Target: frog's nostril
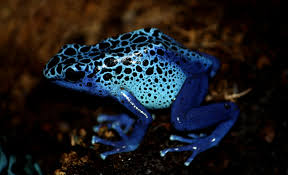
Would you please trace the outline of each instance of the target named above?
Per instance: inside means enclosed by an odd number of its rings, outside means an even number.
[[[66,77],[65,75],[65,80],[73,82],[76,82],[83,78],[85,76],[85,72],[81,71],[75,71],[71,68],[68,68],[65,73]]]

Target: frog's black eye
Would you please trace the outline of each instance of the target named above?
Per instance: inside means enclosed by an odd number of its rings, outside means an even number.
[[[229,104],[225,103],[224,105],[225,109],[229,110],[231,107]]]
[[[85,76],[85,72],[81,71],[75,71],[71,68],[68,68],[66,71],[65,76],[66,74],[65,80],[72,82],[76,82],[83,78]]]

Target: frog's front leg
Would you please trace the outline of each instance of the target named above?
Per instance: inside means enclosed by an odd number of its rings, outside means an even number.
[[[116,126],[114,129],[118,132],[122,140],[114,142],[99,138],[100,137],[94,136],[92,138],[92,144],[99,143],[112,146],[116,148],[112,150],[107,152],[101,153],[101,158],[104,159],[109,155],[110,155],[123,152],[129,152],[134,150],[137,148],[146,132],[148,125],[152,122],[152,118],[151,116],[144,107],[133,95],[128,92],[124,90],[121,90],[116,99],[134,114],[136,115],[137,119],[134,126],[134,129],[131,134],[127,136],[121,128]],[[104,119],[107,119],[108,121],[107,117]],[[111,118],[108,117],[110,120]]]
[[[192,151],[192,154],[185,163],[186,166],[188,166],[198,153],[202,152],[218,144],[219,142],[226,134],[233,125],[238,117],[239,111],[237,107],[234,103],[222,103],[212,104],[205,106],[199,106],[200,102],[204,98],[205,94],[202,89],[206,89],[206,76],[198,77],[188,78],[185,82],[177,97],[172,106],[171,113],[171,121],[173,125],[177,130],[182,131],[189,131],[196,130],[209,127],[215,125],[217,125],[216,129],[210,135],[197,138],[186,138],[174,135],[170,136],[170,140],[176,140],[181,142],[188,143],[188,145],[180,147],[173,148],[169,148],[161,151],[161,156],[165,156],[165,154],[169,152]],[[199,96],[192,95],[197,93]],[[195,136],[190,134],[187,136]]]

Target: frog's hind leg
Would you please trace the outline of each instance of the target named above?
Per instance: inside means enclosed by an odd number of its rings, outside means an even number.
[[[189,131],[201,129],[209,127],[215,125],[217,125],[216,129],[210,135],[197,138],[185,138],[180,136],[172,135],[169,140],[175,140],[190,144],[185,146],[173,148],[169,148],[161,151],[161,156],[165,156],[166,153],[171,152],[187,151],[188,150],[193,151],[193,153],[184,164],[188,166],[198,153],[202,152],[218,144],[219,142],[226,134],[233,125],[238,117],[239,111],[237,107],[234,103],[222,103],[212,104],[205,106],[197,106],[204,97],[203,95],[206,88],[206,77],[205,76],[201,77],[193,77],[186,80],[177,98],[172,106],[171,113],[171,121],[173,125],[177,130],[182,131]],[[193,137],[196,135],[188,134],[189,137]],[[197,93],[199,96],[198,98]]]
[[[134,150],[137,148],[146,132],[148,126],[152,121],[152,117],[140,102],[131,94],[125,90],[121,90],[116,98],[116,99],[135,115],[137,119],[134,123],[134,127],[130,135],[126,135],[126,128],[123,129],[119,126],[125,122],[132,122],[132,123],[127,123],[126,127],[130,128],[129,125],[132,126],[133,119],[129,120],[127,115],[122,115],[117,121],[117,117],[107,116],[100,117],[100,121],[111,121],[110,127],[120,134],[121,140],[119,141],[111,141],[94,136],[92,138],[92,144],[100,143],[114,147],[114,149],[100,154],[101,158],[104,159],[108,156],[118,153],[125,152],[129,152]]]

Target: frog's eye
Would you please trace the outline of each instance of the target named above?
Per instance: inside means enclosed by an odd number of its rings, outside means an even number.
[[[231,107],[228,103],[225,103],[224,105],[225,109],[229,110]]]
[[[75,71],[71,68],[68,68],[66,71],[65,76],[66,74],[65,80],[72,82],[76,82],[83,78],[85,76],[85,72],[81,71]]]

